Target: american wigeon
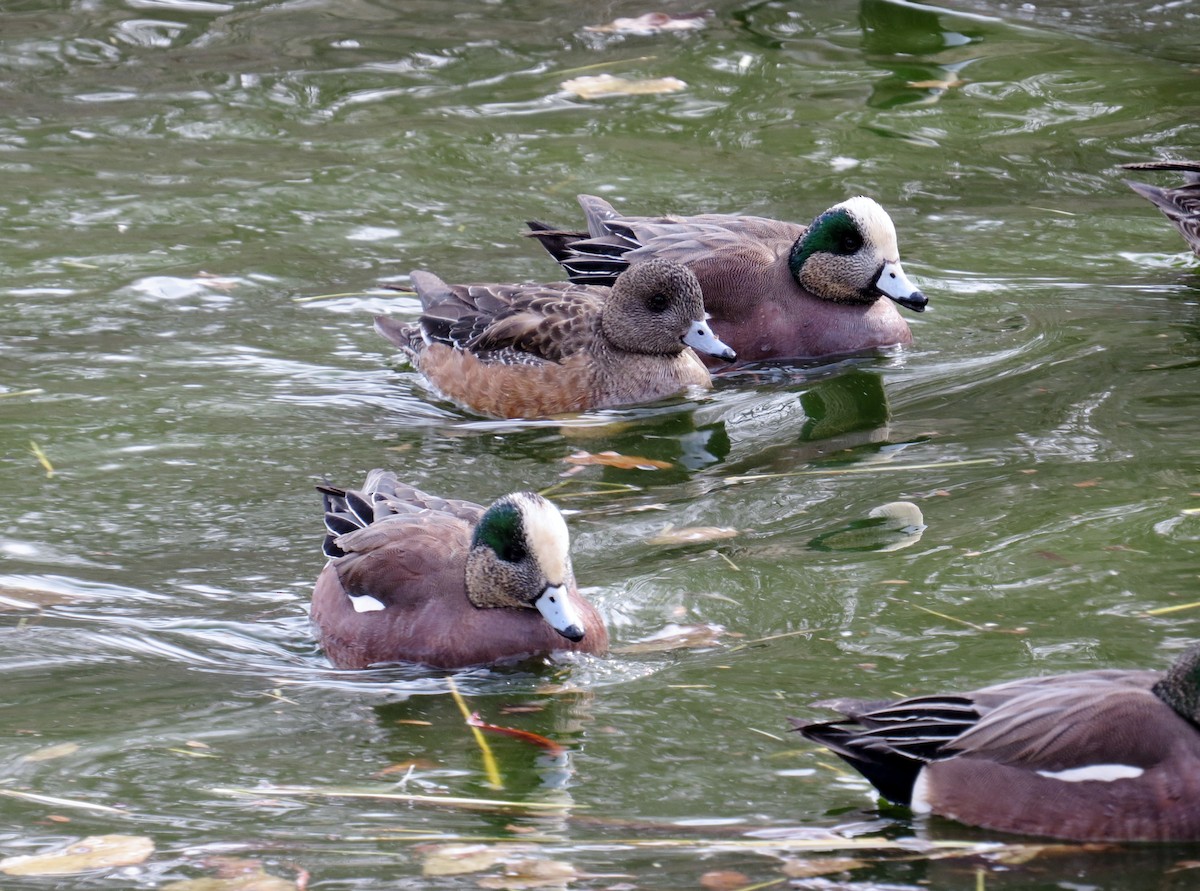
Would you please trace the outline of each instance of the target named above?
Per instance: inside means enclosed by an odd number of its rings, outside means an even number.
[[[1166,189],[1127,180],[1127,184],[1136,192],[1153,203],[1177,229],[1195,254],[1200,257],[1200,161],[1163,161],[1125,164],[1121,166],[1127,169],[1140,170],[1172,171],[1184,173],[1184,185]]]
[[[316,581],[310,615],[325,654],[338,669],[361,669],[378,663],[411,662],[447,669],[506,662],[563,651],[603,654],[608,648],[608,634],[600,614],[578,593],[570,560],[568,530],[560,513],[549,501],[530,491],[505,495],[486,508],[466,501],[440,499],[398,482],[393,472],[371,470],[361,491],[322,485],[327,533],[323,549],[329,560]]]
[[[776,358],[816,357],[912,342],[911,331],[894,304],[921,312],[928,300],[908,279],[901,266],[893,221],[878,203],[867,197],[854,197],[821,213],[809,226],[744,215],[710,214],[688,217],[635,217],[620,215],[608,202],[595,196],[579,195],[589,231],[575,234],[530,221],[532,232],[576,282],[605,284],[630,263],[661,256],[687,265],[698,277],[715,333],[735,350],[742,362]]]
[[[376,317],[376,330],[397,346],[443,395],[477,412],[502,418],[532,418],[653,401],[679,393],[691,386],[712,387],[709,372],[690,347],[732,362],[735,353],[714,336],[706,320],[702,294],[694,275],[681,265],[663,259],[634,264],[619,275],[611,288],[569,284],[483,284],[449,285],[430,273],[413,272],[412,280],[424,310],[418,322],[405,324],[385,316]]]
[[[964,694],[919,696],[890,703],[846,701],[824,703],[845,715],[843,720],[816,723],[792,719],[795,730],[827,747],[864,775],[883,796],[918,813],[931,813],[994,830],[1086,841],[1147,840],[1200,840],[1200,646],[1192,646],[1167,672],[1103,670],[1011,681]]]

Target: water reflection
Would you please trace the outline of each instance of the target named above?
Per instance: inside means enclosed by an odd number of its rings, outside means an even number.
[[[866,518],[854,520],[841,527],[821,534],[810,541],[809,545],[813,550],[834,551],[878,551],[883,552],[900,550],[918,543],[927,527],[920,507],[910,502],[893,502],[871,509]]]
[[[726,410],[724,419],[734,433],[728,472],[732,474],[750,470],[783,471],[798,469],[810,462],[839,453],[851,453],[862,447],[888,442],[891,410],[881,374],[852,364],[808,372],[816,378],[806,383],[797,383],[797,374],[802,381],[806,372],[771,368],[746,373],[758,377],[760,384],[754,399]]]
[[[863,0],[860,9],[863,38],[862,45],[868,61],[891,72],[891,76],[875,81],[868,104],[873,107],[886,109],[905,105],[934,103],[948,91],[963,84],[962,71],[980,55],[974,45],[983,40],[984,28],[962,17],[914,4],[891,2],[887,0]],[[942,23],[945,18],[953,23],[953,30]],[[940,60],[926,58],[942,54]]]
[[[412,764],[411,776],[417,781],[438,768],[456,769],[453,762],[460,761],[457,770],[474,778],[472,794],[522,801],[546,801],[561,804],[570,803],[568,791],[574,780],[573,752],[595,727],[593,695],[581,692],[565,695],[545,696],[531,691],[514,690],[506,695],[502,690],[486,697],[465,699],[465,705],[477,719],[488,749],[493,753],[501,788],[490,788],[486,773],[477,767],[484,755],[452,696],[412,698],[373,706],[375,717],[385,735],[381,746],[393,764],[386,767],[383,775],[394,781],[403,779]]]

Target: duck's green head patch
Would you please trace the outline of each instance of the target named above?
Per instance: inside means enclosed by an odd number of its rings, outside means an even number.
[[[864,238],[856,220],[846,208],[839,206],[826,211],[816,218],[805,234],[794,246],[789,264],[795,273],[814,253],[826,253],[843,256],[853,255],[863,247]]]
[[[519,563],[528,556],[522,511],[512,500],[502,499],[491,506],[483,516],[477,526],[473,538],[472,546],[483,545],[494,551],[501,560],[510,563]]]

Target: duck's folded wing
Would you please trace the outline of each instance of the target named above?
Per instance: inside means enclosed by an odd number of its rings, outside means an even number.
[[[1079,683],[1066,690],[1061,686],[1036,689],[1011,699],[983,716],[976,724],[944,748],[944,754],[1017,767],[1051,777],[1087,779],[1089,769],[1094,769],[1100,779],[1105,768],[1128,768],[1127,774],[1158,764],[1170,748],[1170,741],[1158,731],[1165,726],[1174,726],[1172,710],[1148,689],[1099,681]]]
[[[480,315],[463,346],[475,353],[498,353],[511,352],[550,362],[559,362],[581,349],[591,329],[597,307],[597,299],[579,286],[562,283],[538,286],[525,286],[518,292],[510,295],[501,309],[486,317]]]
[[[604,222],[607,235],[573,243],[569,256],[560,261],[574,282],[608,285],[629,265],[654,257],[670,260],[690,267],[704,283],[707,277],[724,273],[757,275],[773,267],[781,254],[789,250],[804,227],[757,218],[722,215],[703,215],[689,218],[652,220],[623,218]]]

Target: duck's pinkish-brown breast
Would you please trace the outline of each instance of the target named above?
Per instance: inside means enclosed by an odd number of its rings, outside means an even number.
[[[603,620],[593,606],[575,592],[573,596],[586,634],[579,642],[569,641],[549,626],[536,610],[516,608],[477,608],[467,600],[461,579],[439,574],[391,593],[384,609],[356,613],[331,563],[320,573],[314,593],[311,616],[327,659],[338,668],[356,670],[383,663],[410,662],[448,669],[491,664],[565,651],[604,655],[610,642]],[[405,600],[405,592],[414,595],[411,602]]]
[[[724,299],[714,302],[712,326],[717,335],[737,352],[739,363],[775,358],[798,358],[840,354],[886,346],[911,343],[912,335],[908,325],[892,301],[882,298],[869,306],[840,304],[815,297],[798,286],[783,261],[766,268],[706,265],[706,270],[697,272],[709,306],[707,294],[722,295]],[[710,366],[717,366],[713,360],[706,359]]]

